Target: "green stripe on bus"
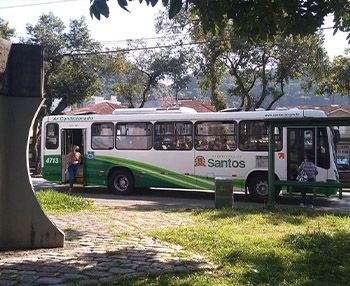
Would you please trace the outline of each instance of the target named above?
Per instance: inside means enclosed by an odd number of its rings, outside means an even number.
[[[120,158],[111,157],[105,156],[96,156],[94,160],[99,160],[115,164],[117,166],[121,166],[129,168],[135,172],[139,171],[144,173],[152,177],[156,176],[160,176],[164,180],[173,184],[175,184],[181,187],[186,188],[212,189],[213,187],[212,185],[201,182],[189,176],[184,175],[148,164],[136,161]]]
[[[107,177],[107,173],[112,167],[117,166],[129,168],[133,172],[135,177],[141,179],[146,182],[136,182],[137,185],[146,187],[148,186],[171,187],[177,187],[195,189],[193,188],[202,189],[215,189],[215,178],[205,177],[203,176],[187,175],[182,174],[148,164],[127,159],[107,156],[96,156],[95,159],[90,161],[88,165],[99,165],[99,170],[101,170],[104,164],[103,171],[102,171]],[[244,180],[240,179],[233,179],[234,185],[236,187],[242,188],[244,185]],[[91,164],[93,160],[96,163]]]

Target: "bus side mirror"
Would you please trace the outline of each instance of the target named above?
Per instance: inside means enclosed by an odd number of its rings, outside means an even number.
[[[333,129],[333,132],[334,144],[337,144],[340,140],[341,139],[339,129]]]

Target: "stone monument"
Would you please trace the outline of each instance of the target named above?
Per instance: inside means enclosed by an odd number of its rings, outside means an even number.
[[[43,248],[64,247],[64,234],[51,222],[42,209],[34,194],[30,179],[27,155],[29,142],[29,131],[32,123],[43,101],[43,52],[41,46],[18,44],[13,44],[0,38],[0,250],[30,249]]]

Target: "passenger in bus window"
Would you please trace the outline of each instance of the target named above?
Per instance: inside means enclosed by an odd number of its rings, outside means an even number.
[[[69,177],[69,183],[70,187],[69,188],[69,192],[72,192],[73,190],[73,186],[78,169],[79,165],[81,162],[81,154],[79,151],[79,146],[74,145],[72,151],[68,154],[68,158],[66,168],[67,171],[68,169]]]
[[[209,144],[207,140],[204,140],[202,146],[202,150],[209,150]]]
[[[222,145],[219,138],[217,136],[214,140],[214,143],[213,141],[210,149],[213,150],[220,150],[224,149],[222,147]]]
[[[190,150],[191,150],[193,146],[192,145],[192,138],[191,137],[187,137],[185,140],[186,148]]]
[[[234,145],[235,144],[231,141],[233,140],[229,141],[228,142],[227,138],[223,138],[222,142],[222,146],[223,150],[234,150],[234,147],[230,147]]]
[[[180,138],[182,139],[177,139],[176,141],[176,145],[175,149],[178,150],[187,150],[192,149],[192,145],[190,141],[189,143],[189,140],[185,138]]]

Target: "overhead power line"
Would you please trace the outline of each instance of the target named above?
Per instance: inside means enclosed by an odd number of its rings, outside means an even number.
[[[161,45],[147,47],[133,48],[128,48],[115,50],[103,51],[88,52],[78,53],[73,53],[65,54],[65,56],[83,56],[88,55],[86,56],[92,55],[107,54],[126,53],[132,51],[138,51],[155,49],[164,48],[169,48],[183,46],[199,45],[207,43],[209,41],[198,41],[200,42],[195,42],[179,44]]]
[[[131,41],[146,41],[159,40],[171,38],[179,38],[179,36],[185,37],[190,35],[189,34],[179,33],[176,34],[166,35],[150,37],[141,38],[131,39],[113,40],[111,40],[101,41],[102,44],[109,44],[126,42]]]
[[[198,42],[177,43],[173,44],[161,45],[149,46],[145,47],[125,48],[120,48],[116,50],[110,50],[91,52],[76,53],[70,54],[66,54],[66,56],[78,55],[79,56],[90,55],[107,54],[126,53],[134,51],[150,50],[154,49],[165,48],[173,48],[187,46],[202,45],[207,43],[211,41],[196,41]],[[171,35],[167,36],[162,36],[153,38],[133,39],[136,40],[142,40],[168,38],[173,36]],[[128,41],[128,39],[124,40],[114,41],[108,41],[116,43],[117,42]],[[228,40],[229,39],[219,39],[221,40],[217,40],[220,42]],[[326,28],[321,28],[324,29],[332,29],[332,27],[324,27]],[[185,36],[187,35],[185,34],[181,34]]]
[[[80,0],[57,0],[53,1],[47,2],[34,3],[22,4],[16,5],[4,6],[0,7],[0,10],[3,9],[19,8],[24,7],[38,6],[45,5],[61,3],[68,2],[73,2],[82,1]]]

